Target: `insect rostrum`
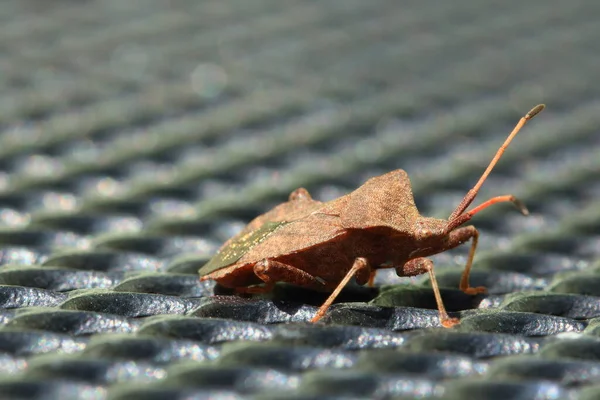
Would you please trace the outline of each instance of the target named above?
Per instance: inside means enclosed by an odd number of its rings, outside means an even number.
[[[420,216],[414,201],[410,181],[405,171],[400,169],[370,179],[354,191],[337,199],[324,203],[313,199],[305,189],[301,188],[291,193],[288,201],[255,218],[237,235],[227,241],[213,258],[198,271],[202,280],[211,279],[226,287],[235,288],[238,293],[263,293],[271,290],[276,282],[284,282],[308,288],[332,292],[311,321],[315,322],[323,317],[335,298],[353,276],[359,284],[371,283],[378,269],[394,268],[398,276],[412,276],[429,273],[442,325],[449,328],[460,321],[449,317],[444,307],[435,276],[433,263],[428,257],[456,247],[472,239],[471,247],[459,288],[467,294],[485,293],[485,287],[470,287],[469,276],[479,236],[478,230],[472,225],[464,226],[475,214],[496,203],[511,202],[526,216],[529,212],[513,194],[494,197],[467,211],[485,180],[519,130],[545,107],[542,103],[522,117],[496,154],[479,180],[459,204],[447,220]]]

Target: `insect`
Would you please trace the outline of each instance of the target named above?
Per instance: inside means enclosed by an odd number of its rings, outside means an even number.
[[[370,179],[354,191],[330,202],[315,201],[303,187],[290,193],[288,201],[255,218],[238,234],[224,243],[215,256],[199,270],[201,281],[212,279],[225,287],[233,288],[239,293],[263,293],[272,290],[276,282],[284,282],[307,288],[331,293],[310,322],[315,322],[321,319],[345,285],[354,277],[359,285],[372,284],[378,268],[394,268],[398,276],[405,277],[428,273],[438,308],[440,321],[444,327],[454,326],[460,320],[449,317],[444,306],[435,276],[433,263],[428,257],[456,247],[472,239],[470,250],[459,286],[463,292],[472,295],[485,292],[485,287],[470,287],[469,277],[480,232],[472,225],[462,226],[479,212],[496,203],[511,202],[526,216],[529,210],[513,194],[494,197],[467,211],[488,176],[512,140],[525,124],[544,109],[546,105],[540,104],[533,108],[520,120],[499,149],[476,184],[465,196],[447,220],[421,216],[415,204],[408,175],[404,170],[398,169]]]

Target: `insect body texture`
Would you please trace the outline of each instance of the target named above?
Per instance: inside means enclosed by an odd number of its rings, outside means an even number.
[[[500,148],[477,183],[466,195],[448,219],[439,219],[420,216],[414,201],[410,181],[406,172],[400,169],[369,179],[353,192],[326,203],[315,201],[305,189],[300,188],[291,193],[288,200],[250,222],[240,233],[226,242],[212,259],[199,270],[201,280],[211,279],[226,287],[234,288],[240,293],[260,293],[271,291],[276,282],[284,282],[312,289],[331,292],[330,296],[319,309],[312,321],[321,319],[344,286],[354,277],[358,284],[372,283],[377,269],[394,268],[398,276],[413,276],[427,273],[430,277],[442,325],[448,328],[458,323],[458,319],[449,317],[445,309],[435,276],[433,263],[428,257],[451,249],[471,240],[471,247],[459,288],[467,294],[485,293],[485,288],[469,286],[469,276],[479,236],[478,230],[472,225],[464,226],[475,214],[496,203],[511,202],[524,214],[528,213],[524,205],[513,195],[497,196],[468,211],[480,188],[510,142],[526,122],[543,110],[544,105],[538,105],[522,118]]]

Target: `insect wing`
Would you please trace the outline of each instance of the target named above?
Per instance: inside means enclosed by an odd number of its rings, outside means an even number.
[[[200,268],[199,272],[200,276],[206,275],[235,263],[251,249],[262,242],[281,227],[289,223],[285,221],[277,222],[266,222],[256,230],[246,233],[222,248],[210,261]]]
[[[290,222],[306,217],[312,212],[323,206],[322,202],[311,199],[297,199],[299,200],[289,201],[281,204],[251,221],[238,236],[244,235],[259,228],[267,223],[274,222],[281,222],[285,221]]]
[[[329,242],[348,232],[339,225],[339,216],[317,212],[304,218],[290,222],[277,228],[276,234],[248,249],[242,260],[249,262],[261,260],[265,258],[288,255],[302,252],[310,248],[323,249],[327,247]]]

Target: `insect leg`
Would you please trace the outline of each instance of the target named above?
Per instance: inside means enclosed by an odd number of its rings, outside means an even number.
[[[353,276],[370,276],[370,268],[367,260],[362,257],[357,257],[354,262],[353,265],[342,280],[340,282],[332,293],[322,305],[319,309],[316,314],[311,320],[312,323],[316,322],[322,318],[325,314],[327,310],[331,305],[341,291],[347,284]]]
[[[426,273],[429,274],[432,287],[438,308],[440,321],[443,326],[449,328],[459,323],[459,319],[449,317],[443,303],[434,271],[434,267],[433,262],[429,259],[420,257],[408,261],[404,266],[400,267],[401,271],[410,271],[414,273],[411,275],[418,275]]]
[[[374,287],[377,270],[372,270],[369,277],[368,284],[369,287]]]
[[[437,250],[437,254],[454,248],[472,239],[472,243],[464,270],[462,274],[459,288],[467,294],[472,295],[486,292],[486,288],[482,286],[478,287],[471,287],[469,283],[469,278],[477,245],[478,244],[479,232],[473,225],[456,228],[447,234],[447,238],[443,246]],[[408,263],[403,266],[396,268],[397,276],[412,276],[425,273],[426,271],[413,270],[411,265]]]
[[[474,287],[470,286],[469,279],[471,269],[478,242],[479,234],[478,230],[473,226],[467,226],[453,230],[448,236],[448,243],[454,247],[472,239],[472,243],[464,270],[461,277],[459,288],[467,294],[472,295],[486,292],[486,288],[482,286],[478,287]]]
[[[303,287],[317,289],[317,290],[325,288],[325,283],[312,275],[302,270],[290,265],[269,259],[264,259],[254,265],[253,269],[256,276],[265,282],[265,287],[272,289],[276,282],[284,282]]]

